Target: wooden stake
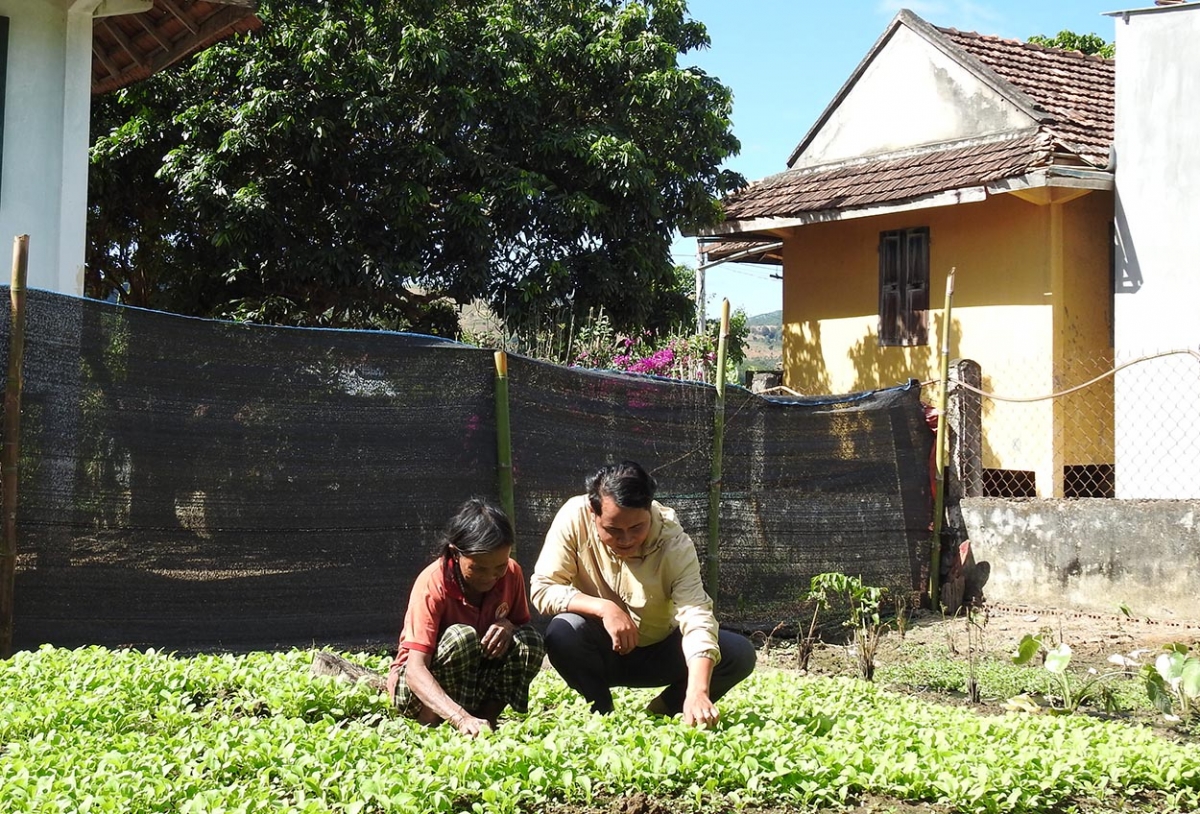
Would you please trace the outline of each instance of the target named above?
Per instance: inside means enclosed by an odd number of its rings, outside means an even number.
[[[948,400],[951,317],[955,275],[953,266],[947,278],[942,334],[940,366],[941,388],[939,396],[938,417],[935,445],[935,483],[933,531],[930,559],[929,592],[931,608],[935,610],[940,607],[940,571],[942,518],[944,511],[945,489],[947,404]]]
[[[13,651],[15,565],[17,553],[17,535],[16,520],[18,496],[18,481],[19,443],[25,316],[25,290],[27,275],[29,235],[19,235],[14,240],[11,289],[11,317],[7,384],[5,394],[2,450],[0,454],[0,478],[2,482],[3,532],[0,536],[0,658],[9,658]]]
[[[507,354],[503,351],[496,351],[494,355],[496,372],[495,387],[497,449],[498,459],[498,482],[501,506],[508,515],[515,531],[515,507],[509,404],[507,365]]]
[[[725,364],[729,331],[730,307],[728,299],[722,301],[722,312],[717,354],[715,383],[716,391],[713,449],[710,483],[707,556],[707,590],[715,605],[719,587],[719,561],[720,505],[725,407]]]

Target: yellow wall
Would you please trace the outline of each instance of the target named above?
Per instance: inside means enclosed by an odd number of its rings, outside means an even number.
[[[911,379],[937,380],[946,278],[951,267],[956,268],[950,358],[972,358],[982,365],[985,389],[1004,395],[1042,395],[1053,391],[1055,382],[1071,375],[1067,360],[1093,359],[1108,353],[1108,225],[1112,215],[1112,193],[1096,192],[1055,206],[1033,204],[1009,195],[994,196],[982,202],[800,227],[784,238],[784,384],[805,393],[838,393],[889,386]],[[930,341],[926,347],[878,347],[878,236],[881,231],[922,226],[930,227]],[[1040,494],[1060,490],[1062,464],[1104,462],[1075,460],[1075,453],[1049,440],[1065,434],[1050,400],[1020,407],[990,400],[985,420],[985,467],[1036,471]],[[1111,463],[1111,443],[1094,444],[1095,431],[1080,434],[1073,429],[1066,433],[1073,444],[1091,443],[1092,452]],[[937,396],[932,387],[924,397],[932,402]],[[1057,456],[1046,450],[1057,445]]]

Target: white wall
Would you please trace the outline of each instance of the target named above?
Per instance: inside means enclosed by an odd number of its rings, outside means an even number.
[[[67,11],[71,3],[61,0],[0,0],[0,16],[9,16],[9,43],[0,200],[0,253],[4,283],[8,283],[13,236],[30,234],[29,286],[72,294],[82,294],[86,215],[88,126],[90,112],[91,10]]]
[[[1117,283],[1114,298],[1114,344],[1118,362],[1153,351],[1200,346],[1200,47],[1200,3],[1116,13],[1116,173]],[[1195,361],[1183,375],[1152,377],[1117,374],[1115,383],[1117,496],[1128,498],[1192,498],[1200,481],[1200,455],[1174,455],[1180,448],[1200,449],[1200,406],[1187,390],[1187,373],[1200,378],[1200,361]],[[1141,469],[1136,480],[1122,476],[1122,463],[1136,446],[1143,457],[1148,454],[1178,463],[1150,474]]]
[[[1034,121],[921,36],[902,24],[884,45],[806,147],[793,166],[800,167],[904,149],[916,145],[997,134],[1034,126]]]

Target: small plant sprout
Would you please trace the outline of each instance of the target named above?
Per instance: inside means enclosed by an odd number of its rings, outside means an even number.
[[[1171,720],[1190,723],[1200,718],[1200,658],[1190,655],[1188,646],[1179,643],[1172,643],[1164,647],[1166,652],[1160,654],[1152,665],[1142,667],[1142,674],[1150,701]]]
[[[810,581],[810,589],[806,600],[813,602],[813,613],[806,634],[802,634],[798,640],[797,661],[797,668],[803,672],[807,672],[816,640],[816,627],[820,611],[829,609],[829,599],[826,592],[827,582],[824,577],[829,576],[824,574],[813,577]]]
[[[1102,672],[1090,667],[1083,675],[1072,675],[1068,670],[1073,654],[1071,647],[1064,641],[1046,650],[1041,637],[1028,634],[1022,638],[1012,657],[1013,664],[1027,665],[1038,652],[1043,652],[1043,667],[1050,675],[1058,693],[1057,702],[1050,705],[1051,712],[1074,713],[1083,705],[1098,702],[1107,711],[1112,711],[1114,704],[1113,694],[1106,683],[1116,678],[1134,676],[1137,663],[1124,656],[1110,657],[1109,661],[1118,668]],[[1009,708],[1024,708],[1033,700],[1026,696],[1009,699]]]
[[[862,585],[861,579],[836,572],[820,574],[812,578],[810,585],[810,597],[817,593],[826,598],[831,594],[845,597],[849,606],[849,617],[843,624],[853,629],[854,643],[859,677],[868,681],[873,680],[875,669],[875,658],[883,625],[880,615],[880,607],[886,588]]]

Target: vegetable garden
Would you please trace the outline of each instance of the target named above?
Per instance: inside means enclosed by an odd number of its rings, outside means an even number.
[[[1200,804],[1200,765],[1194,729],[1150,727],[1140,718],[1086,714],[1035,714],[959,704],[886,687],[962,688],[968,664],[963,658],[936,651],[928,637],[919,654],[896,658],[909,645],[882,648],[875,683],[832,674],[803,674],[786,664],[795,653],[777,645],[764,653],[758,672],[721,702],[723,721],[714,731],[697,730],[641,712],[654,690],[624,690],[613,716],[596,716],[548,669],[535,680],[529,716],[503,716],[499,730],[470,741],[446,727],[430,730],[391,715],[383,697],[366,687],[310,675],[308,651],[179,657],[161,652],[96,648],[27,650],[0,664],[0,786],[5,812],[528,812],[797,811],[844,807],[857,812],[1037,812],[1194,811]],[[1038,688],[1046,670],[985,657],[970,667],[987,697]],[[381,670],[389,655],[358,653],[351,659]],[[846,657],[837,646],[821,646],[817,658]]]

